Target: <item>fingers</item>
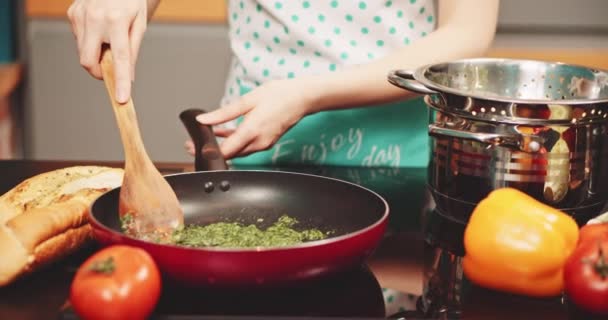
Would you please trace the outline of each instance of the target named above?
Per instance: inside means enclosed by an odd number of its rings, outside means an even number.
[[[101,46],[101,39],[99,34],[88,33],[83,39],[80,51],[81,51],[80,63],[92,76],[98,79],[102,80],[102,75],[99,63]]]
[[[248,126],[248,124],[244,122],[237,129],[220,144],[220,149],[222,153],[226,159],[230,159],[240,154],[240,152],[250,144],[256,137],[256,136]]]
[[[146,9],[147,4],[145,0],[132,1],[114,0],[75,0],[68,10],[68,16],[72,27],[72,31],[77,41],[81,65],[94,77],[101,79],[102,75],[99,61],[102,43],[107,43],[111,45],[115,67],[116,87],[116,100],[121,103],[127,102],[131,94],[131,83],[134,77],[134,67],[147,22]]]
[[[214,128],[214,132],[215,136],[220,137],[227,137],[233,134],[235,131],[234,129],[220,128]],[[193,141],[191,140],[187,140],[184,144],[184,148],[189,155],[194,156],[195,151],[195,147]]]
[[[239,152],[249,144],[255,137],[248,128],[249,124],[245,120],[236,130],[224,128],[214,128],[214,135],[221,137],[226,137],[226,139],[221,143],[220,148],[225,158],[229,159],[239,154]],[[210,125],[220,124],[235,119],[240,116],[245,114],[253,108],[253,104],[248,104],[243,102],[243,99],[241,99],[235,103],[229,105],[201,115],[197,116],[197,121],[203,124]]]
[[[244,103],[242,98],[240,100],[224,107],[219,108],[207,113],[202,114],[197,117],[197,121],[203,124],[214,125],[226,122],[235,119],[240,116],[248,112],[253,108],[253,104]]]
[[[81,15],[79,11],[81,9],[80,2],[76,0],[70,6],[67,11],[67,16],[69,21],[71,25],[72,32],[75,38],[78,39],[79,27],[81,22],[79,19],[80,15]]]
[[[130,97],[131,91],[131,47],[129,43],[129,35],[128,33],[129,27],[127,19],[123,19],[117,11],[114,16],[111,16],[110,21],[112,24],[110,34],[110,40],[112,51],[112,55],[114,66],[115,85],[116,99],[118,103],[126,103]]]
[[[214,130],[214,134],[218,137],[222,137],[227,138],[220,146],[222,153],[226,159],[230,159],[236,156],[244,156],[261,150],[265,150],[271,147],[275,140],[269,138],[251,134],[245,126],[245,130],[241,129],[239,133],[237,133],[238,129],[216,128]],[[187,153],[193,156],[195,152],[195,146],[191,139],[184,142],[184,147]]]
[[[136,18],[131,28],[130,33],[130,43],[131,73],[131,81],[134,81],[135,77],[135,68],[141,43],[143,39],[146,30],[147,24],[147,18],[145,14],[140,14]]]
[[[251,143],[253,144],[250,144],[244,148],[239,152],[238,156],[246,156],[255,152],[257,152],[261,150],[265,150],[267,148],[261,148],[257,145],[255,143]]]
[[[101,69],[99,63],[102,40],[102,33],[100,25],[98,22],[97,18],[90,18],[85,20],[84,28],[79,36],[80,64],[94,77],[98,79],[102,79]]]
[[[233,134],[235,131],[235,129],[226,128],[218,127],[219,128],[214,128],[213,131],[215,135],[215,136],[224,138],[229,136]]]
[[[251,143],[243,146],[242,148],[237,147],[234,149],[239,151],[233,151],[229,150],[230,146],[226,147],[227,146],[221,146],[222,150],[222,153],[226,159],[230,159],[239,156],[245,156],[258,151],[268,149],[270,145],[269,143],[267,147],[262,147],[257,143]],[[189,155],[194,156],[195,152],[195,148],[193,143],[191,140],[187,140],[184,144],[184,148]]]
[[[194,144],[191,140],[187,140],[184,144],[184,148],[186,149],[187,153],[191,155],[192,156],[194,156],[195,152]]]
[[[273,146],[277,139],[273,139],[270,135],[259,135],[248,143],[232,156],[230,157],[239,156],[246,156],[256,152],[270,149]]]
[[[260,130],[259,125],[252,122],[246,122],[247,118],[233,133],[227,136],[220,146],[221,151],[226,159],[230,159],[236,156],[244,156],[254,152],[269,149],[277,141],[280,136],[276,131],[271,128],[267,128],[267,130]]]
[[[67,12],[68,17],[71,24],[73,34],[75,38],[77,44],[78,52],[81,52],[83,38],[84,28],[85,30],[84,21],[84,10],[81,1],[76,0],[70,7]]]

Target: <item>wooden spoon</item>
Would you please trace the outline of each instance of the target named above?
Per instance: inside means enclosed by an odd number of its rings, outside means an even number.
[[[165,239],[176,228],[183,226],[183,213],[176,195],[171,187],[151,161],[144,147],[138,125],[135,109],[131,97],[124,105],[117,102],[115,96],[115,77],[111,49],[104,47],[101,57],[101,68],[104,80],[113,108],[122,141],[125,157],[124,176],[119,198],[119,214],[126,228],[125,232],[137,237],[158,240]]]

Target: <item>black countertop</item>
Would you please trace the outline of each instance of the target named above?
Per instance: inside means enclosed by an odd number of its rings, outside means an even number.
[[[425,189],[426,169],[319,167],[276,168],[272,167],[247,167],[242,169],[284,170],[322,175],[358,183],[375,191],[386,199],[391,209],[388,229],[383,241],[366,265],[343,273],[280,290],[226,291],[181,288],[169,285],[165,286],[154,319],[215,319],[320,318],[362,318],[377,319],[390,317],[404,319],[437,318],[448,314],[468,319],[578,319],[579,315],[569,311],[560,299],[538,300],[510,296],[474,287],[464,282],[458,282],[455,289],[449,277],[458,273],[457,265],[459,246],[458,240],[465,226],[440,216],[432,210],[432,204]],[[77,319],[69,310],[67,299],[72,275],[81,262],[98,248],[93,244],[74,255],[0,290],[0,319]],[[73,165],[95,164],[122,167],[121,163],[83,161],[6,161],[0,161],[0,195],[23,180],[38,173]],[[423,303],[423,299],[418,300],[418,309],[395,313],[386,310],[382,288],[389,288],[398,292],[419,295],[425,290],[442,303]],[[191,164],[175,163],[156,163],[162,174],[192,171]],[[448,313],[442,312],[446,302],[459,302]]]

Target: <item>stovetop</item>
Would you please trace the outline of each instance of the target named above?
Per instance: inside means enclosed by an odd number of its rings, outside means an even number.
[[[575,309],[574,314],[558,301],[544,301],[510,296],[467,285],[458,287],[460,271],[455,263],[463,253],[461,241],[464,225],[447,216],[432,210],[426,189],[426,170],[422,168],[404,169],[380,168],[348,168],[323,166],[288,168],[250,167],[237,169],[287,170],[322,175],[358,183],[375,191],[388,201],[391,212],[386,236],[416,234],[417,239],[425,238],[419,244],[400,246],[397,253],[391,252],[391,258],[402,268],[417,266],[423,269],[426,294],[435,289],[439,303],[450,302],[449,298],[464,287],[468,296],[459,307],[465,319],[582,319]],[[409,320],[439,318],[427,312],[423,317],[418,310],[406,310],[387,314],[388,298],[369,268],[363,266],[345,273],[300,285],[269,290],[220,290],[207,288],[191,289],[168,285],[152,319],[190,320],[199,319],[380,319],[388,317]],[[11,287],[0,289],[0,319],[40,318],[41,314],[52,315],[46,318],[56,318],[56,313],[65,302],[71,279],[76,269],[92,251],[83,250],[65,261],[35,274]],[[83,162],[3,161],[0,167],[0,193],[6,190],[33,174]],[[174,166],[161,167],[163,175],[185,171]],[[78,319],[68,307],[58,316],[63,319]],[[402,277],[403,270],[399,269],[400,277],[410,281],[421,281],[412,272]],[[414,297],[422,311],[429,302]],[[405,238],[397,237],[384,245],[393,246]],[[415,248],[424,242],[424,250],[418,255]],[[382,281],[391,284],[400,280],[392,278]]]
[[[152,319],[231,319],[280,318],[289,318],[296,317],[317,319],[326,317],[337,318],[385,318],[385,307],[382,290],[377,280],[366,265],[342,273],[311,281],[286,287],[272,288],[231,289],[211,288],[189,288],[163,281],[163,291]],[[61,314],[61,319],[79,319],[68,306]],[[73,264],[65,267],[74,271],[79,262],[75,259]]]
[[[152,319],[284,319],[322,319],[326,318],[337,319],[385,319],[393,315],[387,313],[383,291],[376,278],[366,265],[352,270],[313,281],[286,287],[271,289],[252,288],[251,290],[237,290],[210,288],[187,288],[169,284],[164,287],[162,295]],[[424,198],[425,171],[418,169],[413,169],[321,167],[274,168],[247,166],[232,169],[245,170],[285,170],[326,176],[350,181],[372,189],[384,197],[390,205],[391,212],[413,213],[411,214],[392,214],[389,220],[389,228],[388,233],[419,229],[421,216],[414,214],[414,207],[422,207]],[[403,319],[417,319],[418,313],[414,310],[400,310],[393,317]],[[69,307],[61,313],[61,319],[79,319]],[[180,169],[170,168],[158,168],[163,174],[180,173]]]

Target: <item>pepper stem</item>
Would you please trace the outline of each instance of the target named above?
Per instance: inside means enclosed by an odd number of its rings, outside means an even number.
[[[594,267],[595,271],[601,276],[602,280],[605,280],[608,276],[608,265],[601,245],[600,244],[598,251],[599,251],[598,260],[595,264]]]
[[[108,275],[113,273],[115,269],[115,266],[114,261],[112,256],[111,256],[104,260],[98,260],[93,262],[90,267],[89,270],[96,273],[106,274]]]

